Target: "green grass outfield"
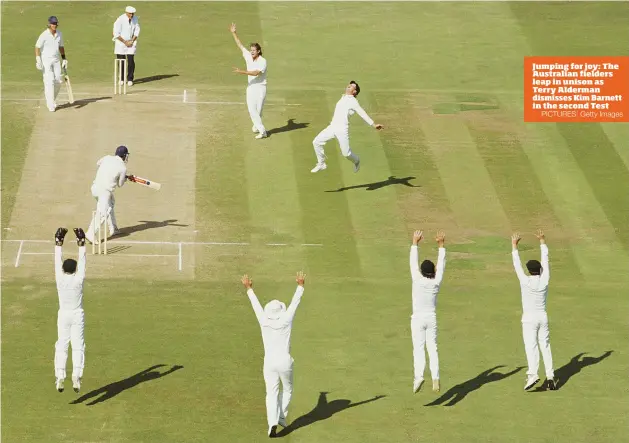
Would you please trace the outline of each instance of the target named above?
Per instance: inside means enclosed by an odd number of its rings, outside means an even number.
[[[108,396],[94,405],[70,404],[78,396],[68,389],[61,395],[54,390],[53,360],[57,303],[51,263],[33,259],[13,268],[13,254],[2,260],[2,442],[249,442],[266,440],[261,338],[256,320],[238,278],[248,272],[263,303],[276,297],[288,302],[294,288],[294,271],[307,272],[306,292],[294,325],[295,389],[289,420],[296,422],[284,442],[626,442],[628,407],[627,299],[629,254],[629,124],[522,124],[522,58],[527,55],[628,55],[629,6],[626,2],[330,3],[143,2],[136,4],[142,30],[136,77],[179,74],[147,84],[146,89],[196,90],[197,101],[244,101],[244,78],[231,74],[231,67],[244,64],[226,28],[235,20],[243,42],[259,40],[269,63],[268,102],[300,105],[265,107],[264,121],[268,128],[283,127],[289,118],[308,126],[253,141],[245,106],[197,104],[195,225],[199,241],[246,242],[246,247],[195,248],[195,279],[164,280],[161,267],[151,279],[134,279],[120,263],[107,280],[87,277],[85,295],[87,354],[82,396],[108,385]],[[124,9],[124,3],[52,3],[2,2],[2,226],[8,228],[37,112],[36,101],[10,100],[42,97],[41,75],[34,68],[33,46],[49,15],[58,15],[64,36],[75,91],[111,87],[111,23]],[[553,270],[548,306],[555,366],[562,385],[556,392],[524,393],[524,370],[502,380],[483,384],[477,375],[497,366],[506,373],[526,364],[521,335],[519,286],[511,267],[509,236],[514,229],[524,233],[523,261],[538,256],[533,230],[546,228]],[[448,262],[438,308],[442,393],[412,393],[408,251],[411,232],[418,227],[428,230],[428,242],[420,252],[436,256],[432,235],[440,227],[447,231]],[[364,162],[358,175],[340,155],[334,141],[327,146],[328,170],[315,176],[311,140],[329,121],[335,103],[350,78],[361,83],[360,103],[386,130],[378,134],[354,116],[351,143]],[[183,365],[169,375],[141,382],[133,375],[159,364],[161,371]],[[452,389],[466,395],[453,406],[426,406]],[[23,271],[49,265],[49,278],[25,277]],[[321,392],[327,392],[328,405],[315,409]],[[388,177],[409,178],[410,187],[393,183]],[[52,238],[53,232],[32,232],[32,239]],[[90,267],[97,269],[99,257],[88,257]],[[347,409],[348,402],[371,400]]]

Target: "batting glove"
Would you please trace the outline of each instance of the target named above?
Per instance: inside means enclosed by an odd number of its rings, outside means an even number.
[[[66,228],[61,227],[57,229],[55,236],[55,244],[58,246],[62,246],[64,241],[64,237],[68,231]]]
[[[82,228],[74,228],[74,232],[76,236],[78,246],[85,246],[85,241],[86,239],[85,234]]]
[[[69,60],[64,59],[61,64],[62,69],[67,69],[68,61]]]

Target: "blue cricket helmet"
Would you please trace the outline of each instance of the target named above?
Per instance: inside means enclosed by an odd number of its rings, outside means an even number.
[[[128,148],[125,146],[120,146],[116,148],[115,155],[122,158],[122,159],[126,161],[128,157],[129,153]]]
[[[51,24],[58,24],[58,20],[56,16],[50,16],[48,19],[48,23]]]

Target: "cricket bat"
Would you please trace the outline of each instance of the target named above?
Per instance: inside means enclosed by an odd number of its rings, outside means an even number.
[[[69,101],[70,105],[74,103],[74,98],[72,89],[70,79],[67,73],[67,70],[64,70],[64,79],[67,91]]]
[[[127,179],[132,182],[143,185],[155,190],[160,190],[161,188],[161,184],[144,178],[133,175],[129,175],[128,174]]]

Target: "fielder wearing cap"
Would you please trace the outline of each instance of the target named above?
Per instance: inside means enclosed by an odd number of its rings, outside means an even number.
[[[66,58],[64,44],[62,35],[58,28],[59,22],[57,16],[52,16],[48,18],[47,29],[41,33],[36,42],[35,46],[36,68],[43,72],[44,92],[45,92],[46,102],[49,111],[54,112],[57,107],[56,99],[60,91],[62,80],[61,73],[62,69],[66,69],[68,62]]]
[[[425,352],[428,352],[433,387],[433,391],[440,392],[439,360],[437,346],[437,323],[436,312],[437,298],[443,278],[446,262],[445,235],[442,231],[436,234],[436,241],[438,245],[438,256],[436,268],[432,260],[424,260],[419,267],[419,243],[423,238],[423,231],[415,231],[410,250],[410,267],[412,279],[412,305],[411,328],[413,349],[414,373],[413,392],[419,391],[423,385],[426,362]]]
[[[126,165],[129,156],[129,152],[127,146],[119,146],[116,150],[114,155],[107,155],[98,160],[97,164],[98,168],[91,190],[93,197],[97,199],[97,209],[101,222],[95,227],[93,218],[86,234],[87,241],[94,243],[94,237],[95,231],[101,228],[103,219],[107,217],[108,232],[115,236],[118,231],[114,210],[115,201],[114,196],[114,191],[116,187],[122,187],[127,179],[127,169]],[[102,236],[104,238],[106,234]]]
[[[541,261],[530,260],[526,263],[526,267],[529,272],[529,277],[524,273],[518,251],[518,244],[521,238],[517,233],[512,235],[512,257],[513,265],[521,287],[521,298],[523,311],[521,319],[525,350],[528,366],[526,383],[523,389],[528,390],[534,387],[540,380],[538,375],[539,365],[539,354],[541,350],[546,376],[546,386],[551,390],[555,390],[556,386],[550,342],[549,325],[546,307],[550,275],[549,260],[549,252],[543,231],[539,230],[536,235],[540,243]]]
[[[276,437],[277,425],[287,426],[288,407],[292,397],[293,369],[294,361],[290,354],[290,344],[293,320],[304,291],[305,274],[298,272],[296,279],[298,285],[288,309],[284,303],[277,300],[271,300],[263,309],[252,288],[252,281],[247,275],[243,276],[241,281],[247,290],[247,293],[261,328],[264,350],[264,361],[263,372],[266,388],[266,405],[269,437]],[[280,396],[280,381],[282,387]]]
[[[121,86],[126,80],[129,86],[133,85],[135,66],[135,62],[134,58],[137,47],[137,42],[140,32],[140,26],[136,14],[136,9],[131,6],[127,6],[124,13],[116,20],[113,26],[113,41],[115,42],[114,51],[117,59],[127,59],[128,67],[127,79],[124,78],[124,69],[121,69],[120,80]]]
[[[58,294],[59,307],[57,319],[58,339],[55,345],[54,363],[56,382],[56,390],[63,393],[69,345],[71,344],[72,350],[72,379],[74,391],[78,393],[80,389],[83,374],[85,358],[84,320],[83,299],[83,289],[86,270],[86,257],[85,234],[81,228],[74,229],[77,240],[78,250],[78,261],[71,259],[62,260],[62,248],[68,229],[60,227],[55,234],[55,249],[54,253],[56,286]]]

